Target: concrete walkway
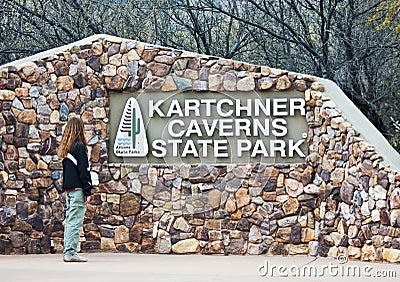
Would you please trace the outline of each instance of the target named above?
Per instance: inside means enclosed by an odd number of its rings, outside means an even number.
[[[0,256],[0,282],[15,282],[19,281],[42,282],[77,282],[81,281],[90,282],[99,281],[116,282],[145,281],[169,281],[173,282],[186,281],[274,281],[362,281],[399,281],[400,273],[400,264],[378,263],[372,263],[356,261],[350,261],[340,264],[336,259],[328,258],[318,258],[303,256],[290,256],[286,257],[278,256],[271,257],[259,256],[216,256],[194,255],[157,255],[114,253],[90,253],[84,255],[89,259],[89,263],[64,263],[61,259],[61,255],[34,255],[12,256]],[[297,273],[301,277],[294,277],[290,273]]]

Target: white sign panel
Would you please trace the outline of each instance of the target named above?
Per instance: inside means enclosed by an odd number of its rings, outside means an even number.
[[[113,148],[113,155],[109,161],[120,162],[145,163],[165,163],[169,164],[182,163],[227,163],[270,162],[291,163],[303,161],[307,153],[307,138],[308,128],[306,120],[306,104],[303,93],[296,92],[282,93],[231,93],[227,94],[211,92],[203,93],[188,92],[184,93],[152,93],[132,94],[110,93],[111,103],[110,144]],[[118,130],[114,131],[118,123]]]

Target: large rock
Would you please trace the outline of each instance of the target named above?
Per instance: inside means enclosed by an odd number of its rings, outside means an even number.
[[[296,215],[292,215],[294,216],[285,217],[277,220],[277,222],[278,226],[282,227],[286,227],[294,225],[298,220]]]
[[[100,57],[94,56],[90,57],[87,61],[87,63],[94,71],[99,72],[100,70]]]
[[[383,251],[383,259],[390,262],[400,262],[400,250],[396,249],[392,249],[384,248]]]
[[[154,76],[162,77],[168,75],[169,72],[171,68],[171,66],[166,64],[152,62],[148,65],[148,69],[151,71]]]
[[[208,204],[214,209],[218,209],[220,205],[221,197],[221,192],[219,190],[215,189],[208,193]]]
[[[290,79],[285,75],[286,76],[279,77],[277,81],[276,88],[279,90],[286,90],[290,88],[292,84],[291,83]]]
[[[41,215],[37,214],[35,214],[27,220],[27,223],[31,225],[33,229],[39,231],[43,231],[44,226],[43,223],[43,219]]]
[[[138,61],[140,58],[136,51],[136,50],[133,49],[131,50],[127,53],[128,61],[130,62],[134,61]]]
[[[99,192],[107,193],[112,194],[116,193],[117,194],[123,194],[127,192],[128,188],[121,183],[122,182],[117,182],[113,180],[105,183],[100,183],[99,186]]]
[[[13,248],[23,247],[25,242],[24,237],[24,233],[22,232],[14,231],[10,234],[9,238],[11,242]]]
[[[54,69],[56,76],[67,76],[69,73],[69,68],[68,64],[64,61],[59,61],[54,65]]]
[[[298,255],[296,254],[307,255],[309,252],[309,245],[307,244],[290,244],[288,249],[289,255]]]
[[[171,252],[172,245],[171,242],[171,237],[169,233],[163,230],[158,230],[157,239],[155,246],[155,251],[158,253],[166,254]]]
[[[190,181],[194,181],[198,178],[202,178],[208,175],[210,172],[207,166],[205,165],[200,165],[198,166],[194,166],[190,167],[189,172],[189,177]]]
[[[135,194],[129,192],[127,193],[122,195],[120,199],[120,214],[123,216],[127,216],[134,215],[140,212],[141,208],[140,204],[141,200],[141,197]]]
[[[362,175],[368,175],[369,177],[373,177],[375,172],[375,167],[374,169],[373,164],[371,160],[367,159],[365,159],[360,166],[361,174]]]
[[[400,208],[400,188],[398,187],[391,192],[390,199],[390,208],[392,209],[396,209]]]
[[[109,63],[116,66],[121,66],[122,62],[121,59],[122,61],[122,54],[116,54],[114,55],[109,57]]]
[[[19,72],[20,77],[24,80],[31,83],[37,81],[40,75],[39,69],[38,68],[36,64],[32,63],[30,63],[22,68]]]
[[[236,91],[236,83],[237,81],[236,74],[232,72],[228,72],[224,74],[223,83],[224,89],[228,91]]]
[[[154,59],[155,62],[161,63],[168,64],[170,65],[174,63],[175,59],[174,57],[165,55],[160,55],[162,56],[156,56]]]
[[[107,238],[103,237],[102,236],[100,245],[102,250],[109,250],[114,251],[116,249],[114,241],[112,238]]]
[[[115,230],[115,242],[116,244],[125,243],[129,242],[129,229],[125,226],[121,225],[123,226],[118,226]]]
[[[195,80],[197,80],[199,77],[199,72],[197,70],[191,69],[186,69],[184,72],[184,77],[188,79]]]
[[[24,106],[21,101],[17,98],[15,98],[12,104],[12,107],[20,111],[23,111],[25,109]]]
[[[126,81],[126,80],[121,77],[122,76],[116,75],[111,77],[106,77],[105,79],[105,83],[108,89],[113,90],[118,90],[116,91],[122,90]]]
[[[343,181],[345,172],[343,168],[337,168],[331,173],[331,177],[330,180],[335,187],[339,187],[341,182]]]
[[[176,85],[174,80],[172,76],[167,76],[164,81],[163,85],[162,86],[162,91],[174,91],[178,89],[177,85]]]
[[[234,213],[236,210],[237,209],[235,201],[233,197],[229,197],[226,202],[225,207],[226,211],[230,213]]]
[[[87,242],[82,242],[81,249],[85,251],[90,251],[99,250],[101,247],[101,243],[98,241],[85,241]]]
[[[7,151],[5,155],[4,154],[4,159],[7,160],[18,160],[19,158],[19,154],[18,150],[15,146],[11,145],[8,145],[7,147]]]
[[[350,259],[360,259],[361,255],[361,248],[355,247],[350,245],[348,248],[348,254],[347,254]]]
[[[389,184],[389,180],[387,172],[383,171],[385,170],[380,170],[378,174],[378,184],[387,189]]]
[[[249,192],[248,189],[244,188],[239,188],[235,194],[236,201],[237,205],[237,208],[240,208],[247,205],[251,202],[251,198],[248,192]]]
[[[194,80],[193,86],[193,90],[196,91],[206,91],[208,90],[208,86],[207,81],[196,80],[195,82]]]
[[[238,239],[231,239],[229,246],[227,247],[227,251],[232,254],[246,254],[248,245],[247,241],[242,238]]]
[[[40,154],[43,155],[56,155],[57,153],[57,149],[58,147],[57,142],[55,138],[47,138],[42,145],[41,149],[40,150]]]
[[[254,225],[250,228],[249,237],[249,241],[252,243],[261,243],[262,241],[262,235],[258,226]]]
[[[183,217],[178,217],[180,218],[177,218],[173,225],[174,228],[178,230],[180,230],[184,232],[189,232],[191,230],[191,226],[189,224]]]
[[[247,254],[252,255],[258,255],[262,253],[263,252],[264,254],[261,244],[255,244],[249,243],[248,245]]]
[[[130,243],[127,243],[121,244],[117,246],[117,250],[121,252],[128,252],[130,253],[137,252],[139,245],[136,243],[128,242]]]
[[[157,55],[158,51],[159,50],[152,50],[148,49],[150,50],[144,50],[141,56],[141,59],[148,63],[152,61],[153,61],[154,57]]]
[[[352,202],[354,191],[354,186],[347,182],[348,181],[343,181],[340,191],[340,194],[341,198],[345,203],[350,205]]]
[[[304,189],[304,187],[302,183],[296,180],[289,178],[285,180],[286,193],[287,192],[289,196],[294,197],[296,197],[302,193]]]
[[[241,186],[243,182],[243,180],[241,179],[235,178],[231,180],[230,180],[227,182],[225,187],[226,191],[233,193],[237,191]]]
[[[241,79],[237,82],[237,90],[240,91],[251,91],[255,89],[255,83],[254,78],[249,76]]]
[[[277,230],[276,236],[277,238],[275,239],[279,242],[289,242],[291,237],[291,227],[282,227]]]
[[[0,101],[13,101],[15,97],[15,93],[14,91],[6,90],[0,90]]]
[[[267,90],[271,88],[274,84],[272,79],[268,77],[264,77],[260,79],[259,79],[257,84],[258,88],[258,90]]]
[[[390,217],[388,213],[385,209],[382,209],[380,212],[380,221],[382,225],[390,225]]]
[[[60,103],[56,94],[52,94],[48,96],[46,100],[47,104],[49,105],[52,110],[55,110],[59,108],[60,107]]]
[[[209,90],[212,91],[219,91],[223,90],[222,84],[223,78],[224,77],[220,74],[216,74],[214,75],[210,75],[208,79],[209,86]]]
[[[270,245],[269,250],[269,252],[273,255],[287,255],[287,250],[285,248],[284,244],[280,242],[274,242]]]
[[[361,260],[368,261],[373,261],[375,260],[377,255],[375,250],[374,246],[368,245],[364,245],[361,250]]]
[[[309,242],[309,255],[312,256],[317,256],[318,254],[319,243],[316,241],[313,241]]]
[[[0,81],[0,90],[6,88],[8,84],[8,81],[5,79],[1,78]]]
[[[154,253],[155,251],[155,242],[154,238],[150,237],[146,237],[148,238],[143,238],[141,245],[141,251],[144,253]]]
[[[189,79],[184,78],[176,76],[174,76],[174,81],[176,84],[179,90],[186,90],[191,88],[192,87],[191,80]]]
[[[120,52],[121,48],[120,44],[116,43],[112,43],[110,47],[109,45],[108,51],[109,52],[107,52],[109,56],[112,56]]]
[[[5,240],[0,238],[0,254],[8,255],[11,254],[12,246],[10,241],[9,240]]]
[[[43,254],[47,254],[51,252],[51,240],[49,236],[48,235],[44,235],[41,240],[40,242],[41,244],[41,253]]]
[[[107,77],[111,77],[116,75],[117,73],[117,71],[116,66],[112,65],[105,65],[104,67],[103,65],[102,71],[102,75]]]
[[[287,215],[296,214],[299,208],[299,203],[297,199],[292,197],[288,197],[290,198],[283,204],[282,208],[286,216]]]
[[[15,210],[7,207],[0,207],[0,226],[13,226],[15,223],[16,218],[16,214]]]
[[[304,192],[308,194],[319,194],[320,192],[320,187],[314,184],[308,184],[308,185],[304,187]]]
[[[172,250],[174,253],[181,254],[194,253],[198,253],[200,250],[200,245],[198,240],[193,238],[190,239],[182,240],[178,242],[172,246]]]
[[[213,242],[209,242],[202,250],[201,253],[204,254],[224,254],[224,246],[222,241],[211,241]]]
[[[141,243],[143,235],[143,227],[139,225],[136,225],[132,227],[130,231],[130,241],[137,243]]]
[[[74,85],[74,81],[72,77],[68,76],[61,76],[56,79],[56,85],[58,90],[61,91],[67,91],[72,90]]]
[[[294,88],[298,91],[303,92],[308,89],[306,82],[304,80],[300,79],[301,80],[295,80],[293,83]]]
[[[390,216],[390,224],[393,226],[398,226],[396,227],[400,226],[400,209],[395,209],[391,211]]]
[[[309,242],[313,240],[314,240],[315,234],[314,229],[310,228],[302,228],[301,233],[302,233],[301,236],[301,241],[304,242]]]
[[[40,254],[41,252],[41,241],[38,239],[28,238],[26,242],[25,243],[26,253],[29,254]]]

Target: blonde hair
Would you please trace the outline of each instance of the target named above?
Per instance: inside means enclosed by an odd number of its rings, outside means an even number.
[[[61,158],[65,158],[70,150],[72,145],[77,141],[81,141],[85,146],[87,154],[87,141],[84,132],[84,125],[82,120],[78,117],[75,116],[71,118],[68,121],[64,130],[58,151],[58,156]]]

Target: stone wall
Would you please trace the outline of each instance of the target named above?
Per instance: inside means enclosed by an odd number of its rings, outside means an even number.
[[[118,38],[99,39],[30,63],[18,68],[11,66],[0,68],[0,254],[50,253],[62,251],[65,194],[61,193],[62,168],[56,152],[63,128],[70,114],[79,114],[83,119],[88,139],[92,178],[95,186],[94,196],[87,208],[81,240],[81,251],[111,251],[153,253],[256,254],[300,254],[336,256],[340,253],[347,253],[350,258],[375,261],[384,259],[392,262],[400,260],[400,174],[387,167],[371,145],[366,143],[343,117],[320,83],[312,77],[235,61],[195,54]],[[178,91],[188,89],[199,91],[281,91],[292,89],[304,92],[307,103],[308,141],[309,153],[304,164],[271,164],[229,165],[217,166],[197,164],[180,166],[116,164],[108,163],[109,91],[129,92]]]

